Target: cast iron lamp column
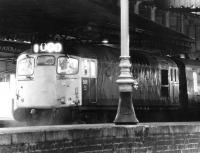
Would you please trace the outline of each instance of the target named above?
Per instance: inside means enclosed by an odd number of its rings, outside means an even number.
[[[132,101],[132,95],[133,85],[135,81],[133,80],[131,72],[130,73],[131,64],[129,60],[130,59],[129,52],[129,1],[127,0],[120,0],[121,16],[121,48],[120,65],[119,63],[120,70],[120,74],[118,80],[115,82],[117,82],[119,86],[119,90],[120,94],[118,108],[116,116],[114,122],[116,124],[137,124],[138,122],[137,118],[136,117]]]

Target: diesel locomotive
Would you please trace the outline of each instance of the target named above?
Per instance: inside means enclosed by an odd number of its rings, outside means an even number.
[[[14,105],[13,109],[14,118],[19,121],[23,121],[31,123],[38,123],[53,124],[58,122],[66,123],[81,122],[92,123],[113,122],[115,117],[118,104],[119,95],[118,86],[116,82],[119,75],[119,62],[120,50],[114,47],[99,45],[76,45],[65,51],[65,53],[56,52],[63,49],[58,46],[53,48],[54,43],[35,46],[36,52],[29,52],[23,53],[17,58],[16,81],[16,97],[14,97]],[[130,61],[132,64],[131,71],[134,79],[137,83],[137,87],[133,88],[133,103],[136,113],[136,115],[140,122],[151,121],[178,121],[199,120],[200,106],[200,61],[183,58],[163,56],[155,55],[136,50],[130,50]],[[51,48],[49,53],[47,48]]]

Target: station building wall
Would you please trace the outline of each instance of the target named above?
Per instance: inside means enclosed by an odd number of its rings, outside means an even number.
[[[12,109],[13,105],[12,103],[12,99],[15,95],[14,82],[15,77],[15,73],[16,65],[11,61],[4,60],[0,60],[0,123],[3,120],[13,120]]]

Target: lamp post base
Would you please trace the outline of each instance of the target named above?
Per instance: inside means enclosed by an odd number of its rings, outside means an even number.
[[[139,121],[137,120],[133,106],[132,99],[132,93],[130,92],[120,92],[119,102],[118,107],[116,118],[115,117],[114,123],[117,125],[126,125],[124,124],[132,125],[130,124],[134,125],[138,123]]]

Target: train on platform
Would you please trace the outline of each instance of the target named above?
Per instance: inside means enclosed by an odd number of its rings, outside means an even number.
[[[119,62],[120,50],[114,47],[99,45],[76,45],[65,51],[65,53],[60,53],[63,47],[55,43],[35,45],[33,50],[36,52],[27,52],[23,53],[17,58],[16,75],[16,95],[14,98],[14,104],[13,109],[14,118],[18,121],[28,122],[32,124],[42,123],[49,124],[60,122],[65,123],[71,123],[75,122],[80,123],[98,123],[113,122],[117,109],[119,96],[118,85],[115,83],[119,75]],[[131,70],[134,80],[138,83],[137,88],[133,88],[132,99],[137,118],[140,122],[173,121],[190,121],[199,120],[200,112],[200,61],[183,58],[163,56],[159,56],[135,50],[130,50],[130,61],[132,65]],[[49,48],[51,52],[47,52]]]

